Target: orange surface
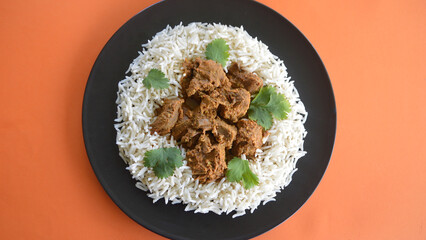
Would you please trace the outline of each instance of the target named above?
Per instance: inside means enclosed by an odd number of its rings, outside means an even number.
[[[257,239],[392,239],[426,239],[426,100],[426,0],[353,1],[317,0],[295,1],[263,0],[262,2],[285,16],[299,28],[317,49],[329,72],[336,96],[338,117],[337,139],[331,163],[321,183],[309,201],[290,219],[276,228],[262,235]],[[106,0],[45,1],[39,0],[0,1],[0,82],[0,239],[164,239],[140,226],[125,215],[106,194],[94,175],[85,152],[82,133],[81,116],[84,89],[91,68],[101,49],[114,32],[131,17],[156,1],[131,0],[126,2]]]

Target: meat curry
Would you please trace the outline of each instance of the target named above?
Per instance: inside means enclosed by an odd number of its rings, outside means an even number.
[[[244,154],[250,158],[254,157],[257,149],[261,148],[262,140],[266,133],[261,126],[254,121],[247,119],[247,112],[250,105],[251,95],[257,93],[263,85],[263,80],[255,74],[241,69],[237,62],[232,63],[226,74],[220,64],[212,60],[205,60],[198,58],[191,61],[185,60],[183,64],[184,72],[181,82],[183,99],[165,99],[162,107],[156,110],[157,119],[151,124],[152,132],[156,132],[161,135],[171,134],[176,141],[186,148],[186,157],[194,178],[198,179],[200,183],[208,183],[222,178],[225,174],[227,167],[227,161],[234,156],[240,156]]]

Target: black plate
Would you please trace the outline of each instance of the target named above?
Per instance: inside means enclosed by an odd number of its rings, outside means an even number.
[[[158,3],[144,10],[125,23],[111,38],[100,53],[94,65],[87,83],[83,106],[83,127],[86,150],[94,171],[105,190],[116,204],[130,217],[143,226],[161,235],[175,239],[247,239],[263,233],[276,226],[288,218],[304,204],[318,185],[328,165],[334,143],[336,127],[336,111],[334,97],[330,81],[325,68],[317,53],[306,38],[290,22],[273,10],[259,3],[245,0],[219,0],[211,1],[189,0],[170,0]],[[235,26],[243,26],[252,36],[256,36],[270,48],[271,52],[283,60],[309,113],[306,127],[308,134],[305,140],[305,150],[309,153],[297,163],[298,170],[293,176],[293,180],[287,188],[276,196],[276,201],[260,206],[254,213],[233,219],[231,215],[199,214],[184,211],[184,205],[165,205],[163,200],[153,204],[151,199],[142,191],[135,187],[135,183],[118,153],[118,149],[115,143],[116,132],[113,126],[116,113],[117,82],[123,79],[129,65],[141,49],[141,44],[146,42],[168,25],[187,24],[194,21],[227,24]]]

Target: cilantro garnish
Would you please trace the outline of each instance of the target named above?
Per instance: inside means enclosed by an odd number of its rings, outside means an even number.
[[[149,89],[152,87],[156,89],[164,89],[169,87],[169,79],[166,78],[164,73],[161,71],[157,69],[151,69],[148,74],[147,77],[144,78],[143,83],[145,87]]]
[[[213,60],[219,63],[224,67],[225,67],[226,63],[228,60],[229,54],[228,49],[229,51],[229,47],[224,39],[219,38],[214,40],[209,44],[207,46],[205,54],[206,54],[207,59]]]
[[[183,158],[179,149],[175,147],[170,148],[163,148],[147,151],[143,160],[145,166],[153,168],[155,175],[160,178],[165,178],[173,175],[174,169],[183,165],[182,160]]]
[[[254,186],[259,184],[259,182],[258,178],[250,169],[248,160],[244,160],[240,158],[236,157],[235,157],[230,161],[228,163],[228,169],[226,173],[226,176],[230,182],[238,182],[242,181],[245,189],[249,189]]]
[[[288,118],[286,114],[290,112],[290,104],[283,94],[277,93],[275,88],[271,86],[267,86],[260,89],[259,93],[256,96],[252,101],[249,108],[248,113],[249,119],[256,121],[260,125],[266,130],[271,129],[273,117],[280,120]]]

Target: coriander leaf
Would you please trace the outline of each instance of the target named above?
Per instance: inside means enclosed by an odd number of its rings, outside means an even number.
[[[260,107],[256,105],[250,105],[248,112],[249,119],[255,121],[266,130],[270,129],[270,128],[272,125],[273,119],[271,113],[266,109],[262,107]]]
[[[209,44],[207,46],[205,54],[206,54],[207,59],[213,60],[219,63],[220,63],[224,68],[228,60],[229,54],[228,49],[229,51],[229,47],[224,39],[219,38],[214,40]]]
[[[259,92],[255,97],[252,102],[252,104],[261,105],[267,105],[270,101],[270,96],[274,93],[275,89],[276,88],[269,86],[265,86],[267,87],[262,87]]]
[[[235,157],[230,161],[228,163],[228,168],[226,174],[226,176],[230,182],[237,182],[242,180],[242,177],[245,170],[245,164],[244,160],[236,157]]]
[[[246,189],[249,189],[259,184],[259,180],[257,176],[249,169],[245,172],[242,177],[243,179],[243,184]],[[246,160],[248,164],[248,162],[246,159],[245,162]]]
[[[250,119],[256,121],[260,125],[266,130],[270,129],[273,121],[273,117],[281,120],[287,118],[287,113],[290,112],[290,104],[283,94],[277,93],[276,89],[270,86],[266,86],[261,88],[259,92],[252,101],[249,108],[248,115]]]
[[[147,151],[143,160],[146,167],[153,168],[155,175],[160,178],[165,178],[173,175],[174,169],[183,165],[182,160],[183,158],[179,149],[175,147],[170,148],[163,148]]]
[[[287,117],[287,113],[290,112],[290,104],[286,98],[281,94],[275,92],[270,96],[270,100],[269,103],[264,107],[269,110],[274,117],[280,120],[286,119]]]
[[[166,78],[164,73],[161,71],[157,69],[151,69],[148,74],[147,77],[144,78],[143,83],[145,87],[149,89],[152,87],[156,89],[164,89],[169,87],[169,79]]]
[[[228,169],[226,173],[227,178],[231,182],[238,182],[242,181],[245,189],[249,189],[254,186],[259,184],[259,181],[257,176],[250,170],[248,161],[240,158],[234,157],[228,164]]]

